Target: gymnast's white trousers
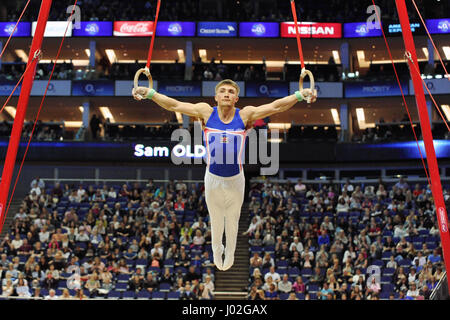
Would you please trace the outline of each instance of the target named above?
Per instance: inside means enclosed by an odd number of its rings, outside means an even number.
[[[229,177],[223,177],[212,174],[207,168],[205,175],[205,198],[210,217],[211,227],[212,247],[215,265],[220,270],[226,270],[230,268],[234,261],[234,255],[236,247],[241,209],[244,200],[245,184],[245,179],[243,171],[235,176]],[[226,247],[224,248],[222,244],[224,230],[226,235]],[[222,264],[222,255],[225,249],[225,259]]]

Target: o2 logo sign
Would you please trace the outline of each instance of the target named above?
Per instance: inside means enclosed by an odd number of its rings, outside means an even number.
[[[11,35],[14,29],[15,25],[16,24],[9,24],[5,26],[4,31],[6,34]],[[17,29],[16,29],[14,33],[18,32],[17,31]]]
[[[252,26],[251,32],[255,34],[256,35],[260,36],[265,34],[266,33],[266,29],[264,25],[262,24],[256,24]]]
[[[369,29],[367,24],[360,24],[362,25],[358,25],[355,31],[359,36],[364,36],[368,34],[369,33]]]
[[[446,33],[450,32],[450,22],[446,20],[439,22],[438,27],[439,30],[441,30],[441,32]]]
[[[175,36],[181,34],[182,32],[182,28],[180,24],[178,23],[173,23],[169,25],[168,32]]]
[[[95,35],[99,33],[99,26],[95,23],[88,23],[85,28],[85,32],[90,35]]]

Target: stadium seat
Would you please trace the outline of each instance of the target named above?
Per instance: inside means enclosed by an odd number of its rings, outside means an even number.
[[[152,299],[155,300],[162,300],[166,299],[166,294],[165,292],[155,291],[152,294]]]
[[[118,283],[128,283],[130,276],[127,274],[119,274],[118,276],[117,274],[117,279]]]
[[[280,293],[279,295],[279,299],[282,300],[287,300],[289,297],[289,293]]]
[[[136,298],[139,300],[144,300],[151,299],[152,296],[151,293],[146,290],[142,290],[138,292]]]
[[[128,286],[128,284],[126,283],[122,283],[118,282],[115,287],[115,290],[118,291],[126,291]]]
[[[122,299],[128,299],[126,300],[135,299],[136,297],[136,293],[133,291],[126,291],[122,293]]]
[[[120,299],[121,297],[121,292],[117,291],[110,291],[107,296],[108,299]]]
[[[159,286],[159,291],[164,292],[169,292],[171,288],[170,284],[166,283],[161,283]]]
[[[167,295],[167,300],[179,300],[180,296],[180,292],[176,291],[178,292],[168,292]]]

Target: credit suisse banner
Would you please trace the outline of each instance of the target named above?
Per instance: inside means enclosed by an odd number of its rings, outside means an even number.
[[[338,23],[319,23],[310,22],[306,23],[299,23],[298,26],[300,32],[300,37],[305,38],[342,38],[342,24]],[[294,22],[284,22],[280,24],[281,33],[281,37],[288,38],[296,38],[296,30]]]
[[[289,95],[289,88],[287,83],[283,82],[272,82],[268,81],[263,83],[247,82],[246,85],[246,97],[284,97]]]
[[[73,29],[73,36],[78,37],[91,37],[102,36],[109,37],[113,35],[113,22],[109,21],[80,21],[80,29]]]
[[[431,20],[426,20],[426,24],[430,34],[446,34],[450,33],[450,19],[429,19]]]
[[[279,37],[279,23],[271,22],[243,22],[239,24],[239,36],[242,37]]]
[[[176,22],[170,21],[168,22],[164,21],[160,21],[157,25],[156,36],[181,37],[191,37],[195,36],[196,27],[194,22]]]
[[[114,96],[114,81],[72,81],[72,95],[75,96]]]
[[[172,82],[160,81],[158,87],[158,92],[169,96],[176,97],[200,97],[202,93],[202,86],[201,82],[185,82],[181,81],[177,82]]]
[[[27,37],[31,36],[31,23],[29,22],[20,22],[17,27],[14,33],[13,37]],[[16,23],[14,22],[0,22],[0,37],[9,37],[14,29]]]
[[[204,37],[237,37],[237,22],[198,22],[197,27],[197,36]]]
[[[450,94],[450,82],[446,79],[430,79],[426,80],[427,79],[424,80],[428,89],[431,93],[432,94]],[[414,95],[414,86],[412,80],[409,81],[410,95]],[[425,95],[428,95],[428,91],[424,88]]]
[[[153,21],[114,21],[114,27],[113,32],[114,36],[131,37],[145,37],[153,35]]]
[[[374,26],[374,28],[370,28],[368,24],[365,22],[358,22],[354,23],[345,23],[344,26],[344,38],[348,38],[369,37],[378,37],[382,36],[382,32],[378,22],[378,26]]]
[[[366,83],[362,82],[348,83],[345,84],[345,97],[348,98],[371,97],[400,96],[401,92],[397,82],[392,81],[390,82],[371,82]],[[409,91],[408,83],[402,83],[402,88],[403,92],[407,95]]]
[[[71,37],[72,35],[72,25],[73,27],[72,21],[69,25],[69,27],[67,27],[68,23],[67,21],[48,21],[46,25],[46,28],[44,33],[44,37],[63,37],[65,33],[66,38],[67,37]],[[35,22],[32,22],[32,34],[30,34],[34,37],[35,32],[37,24],[36,20]]]

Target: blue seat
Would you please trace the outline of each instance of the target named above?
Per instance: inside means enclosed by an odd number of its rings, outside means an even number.
[[[118,282],[117,284],[116,282],[115,290],[118,291],[126,291],[128,286],[128,284],[126,283]]]
[[[173,267],[174,265],[174,259],[165,259],[163,263],[164,267]]]
[[[313,272],[311,268],[303,268],[301,271],[301,276],[304,277],[308,278],[312,276],[313,274]]]
[[[309,285],[308,286],[308,293],[315,293],[319,291],[319,287],[320,286],[311,284]]]
[[[166,293],[164,292],[156,291],[152,293],[152,299],[155,300],[164,300],[166,297]]]
[[[180,292],[176,291],[178,292],[168,292],[167,295],[167,300],[179,300],[180,298]]]
[[[110,291],[108,294],[107,298],[110,299],[120,299],[121,297],[121,292],[115,291]]]
[[[276,267],[287,268],[288,266],[288,261],[286,260],[279,260],[275,263],[276,265]]]
[[[135,299],[136,297],[136,293],[133,291],[124,291],[122,295],[122,299]]]
[[[289,294],[287,293],[280,293],[279,296],[280,300],[287,300],[289,296]]]
[[[138,293],[136,297],[138,299],[151,299],[152,295],[151,293],[146,290],[143,290],[139,292]]]
[[[382,253],[382,260],[390,260],[390,257],[394,254],[390,251],[386,251]]]
[[[171,288],[170,284],[166,283],[161,283],[159,286],[159,291],[164,292],[169,292]]]
[[[382,291],[385,292],[393,292],[395,289],[394,284],[390,283],[386,283],[388,284],[383,284],[382,287]]]
[[[383,284],[388,284],[392,282],[392,276],[381,276],[380,283]]]
[[[297,298],[300,300],[305,300],[305,294],[303,293],[296,293]]]
[[[381,260],[374,260],[370,263],[373,265],[380,266],[380,267],[384,266],[384,262]]]
[[[383,276],[391,276],[395,273],[395,269],[393,268],[385,268],[383,272]]]
[[[117,276],[117,280],[120,284],[120,282],[125,282],[126,284],[129,280],[130,276],[127,274],[120,274]]]

